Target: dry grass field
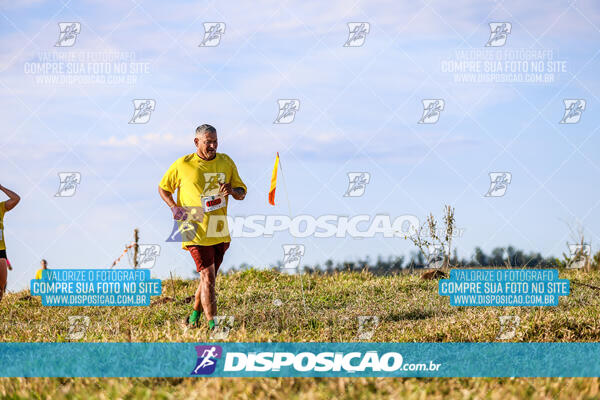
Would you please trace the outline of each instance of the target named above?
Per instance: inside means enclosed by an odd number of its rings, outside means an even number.
[[[369,341],[382,342],[496,342],[500,329],[499,316],[519,315],[520,323],[512,342],[545,342],[600,341],[600,304],[599,289],[573,282],[579,282],[600,288],[600,272],[561,271],[560,277],[572,279],[570,296],[561,298],[559,307],[450,307],[448,298],[437,295],[437,281],[424,281],[413,275],[375,276],[369,273],[340,273],[332,275],[290,275],[269,271],[249,270],[218,276],[217,283],[219,315],[233,316],[234,324],[225,341],[237,342],[268,341],[325,341],[339,342],[358,341],[358,316],[378,316],[379,323]],[[255,398],[259,399],[402,398],[575,399],[599,398],[599,380],[594,378],[476,378],[417,379],[413,378],[199,378],[132,378],[1,378],[0,397],[8,399],[96,399]],[[89,316],[90,324],[81,342],[205,342],[211,340],[205,325],[198,329],[189,329],[182,322],[192,307],[186,300],[195,290],[195,281],[176,279],[163,281],[163,294],[149,307],[128,308],[110,307],[41,307],[41,299],[29,297],[28,292],[9,293],[0,304],[0,336],[3,342],[54,342],[69,341],[69,316]]]

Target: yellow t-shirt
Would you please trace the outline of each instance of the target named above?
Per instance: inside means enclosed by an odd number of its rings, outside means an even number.
[[[42,273],[43,269],[41,268],[37,270],[35,277],[35,279],[42,279]]]
[[[4,229],[3,220],[5,212],[5,202],[1,202],[0,205],[0,250],[6,250],[6,247],[4,237]]]
[[[232,188],[241,187],[247,190],[246,186],[239,176],[236,165],[230,157],[222,153],[218,153],[214,159],[207,161],[200,158],[196,152],[180,158],[171,165],[160,182],[159,187],[173,194],[177,189],[177,205],[183,207],[190,207],[203,209],[203,198],[217,195],[219,191],[219,183],[229,183]],[[201,222],[184,222],[179,224],[182,240],[182,248],[191,245],[198,245],[207,246],[231,241],[226,220],[228,199],[226,198],[222,207],[211,211],[205,212]],[[198,221],[193,217],[194,212],[192,208],[188,213],[188,221]]]

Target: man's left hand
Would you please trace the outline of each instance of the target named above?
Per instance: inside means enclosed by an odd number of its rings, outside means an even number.
[[[242,200],[246,197],[245,196],[246,193],[244,189],[240,187],[236,188],[232,188],[230,184],[228,183],[221,183],[220,186],[219,194],[224,196],[228,195],[232,195],[233,198],[237,200]]]
[[[219,194],[223,196],[229,195],[233,195],[234,193],[234,192],[230,184],[228,183],[220,183],[220,185]]]

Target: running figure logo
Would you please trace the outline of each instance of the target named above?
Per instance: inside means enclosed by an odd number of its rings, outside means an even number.
[[[580,269],[585,267],[589,263],[591,254],[591,246],[588,244],[568,244],[570,255],[569,261],[567,264],[567,269]]]
[[[447,244],[441,244],[435,243],[437,244],[431,244],[427,246],[427,267],[430,268],[441,269],[444,265],[445,259],[447,254],[449,257],[449,249]]]
[[[499,317],[500,327],[500,331],[495,340],[509,340],[515,337],[518,328],[520,323],[520,316],[511,316],[508,315]]]
[[[583,99],[564,99],[565,110],[564,115],[559,124],[573,124],[578,123],[582,114],[585,109],[586,105],[586,101]]]
[[[153,268],[160,253],[161,247],[157,244],[140,244],[139,247],[138,260],[138,264],[139,268]]]
[[[219,191],[219,183],[225,183],[226,178],[225,173],[219,172],[214,173],[204,173],[204,178],[205,182],[203,194],[207,196],[210,195],[216,195]]]
[[[348,175],[349,183],[348,188],[343,197],[359,197],[363,195],[365,191],[367,185],[370,181],[370,174],[367,172],[349,172]]]
[[[61,172],[63,173],[58,173],[60,181],[58,192],[55,195],[55,197],[72,197],[76,193],[77,187],[81,182],[81,174],[78,172]]]
[[[283,263],[283,268],[288,269],[296,269],[299,267],[301,260],[304,255],[305,251],[304,245],[297,245],[293,244],[293,245],[287,244],[289,245],[283,245],[284,254]]]
[[[70,340],[79,340],[83,338],[90,324],[90,316],[69,316],[68,319],[69,325],[67,338]]]
[[[485,195],[485,197],[503,197],[508,187],[512,180],[512,174],[509,172],[489,172],[490,180],[490,187],[488,191]]]
[[[230,332],[233,327],[234,321],[234,316],[229,316],[226,315],[222,316],[214,316],[215,328],[210,336],[210,340],[226,340],[228,337]]]
[[[63,22],[58,24],[60,32],[59,37],[54,47],[71,47],[75,44],[77,36],[81,31],[81,24],[78,22]]]
[[[366,22],[349,22],[348,25],[349,32],[349,36],[347,40],[344,45],[344,47],[361,47],[364,43],[367,35],[370,31],[370,24]]]
[[[444,109],[445,103],[443,99],[422,99],[423,107],[423,113],[421,118],[418,123],[421,124],[433,124],[438,122],[441,113]]]
[[[196,365],[194,369],[191,373],[191,375],[209,375],[215,372],[217,364],[218,359],[220,359],[222,355],[222,346],[213,345],[202,345],[200,346],[195,346],[198,357]]]
[[[155,110],[155,106],[156,102],[152,99],[133,99],[134,107],[134,112],[133,116],[129,122],[129,124],[143,124],[147,123],[150,119],[151,113]]]
[[[273,124],[288,124],[294,121],[295,115],[299,109],[300,101],[297,99],[278,99],[279,110],[278,115]]]
[[[193,241],[196,235],[196,233],[203,219],[203,214],[204,214],[202,206],[197,207],[185,206],[185,213],[181,220],[173,220],[173,225],[171,233],[165,242],[186,242]]]
[[[357,335],[358,339],[363,340],[370,340],[373,336],[373,335],[379,324],[379,316],[358,316],[358,320],[359,326]]]
[[[197,230],[199,226],[198,222],[192,221],[180,221],[174,220],[173,225],[172,232],[166,240],[166,242],[188,242],[193,241],[196,235]]]
[[[226,25],[222,22],[207,22],[203,24],[205,32],[204,37],[202,41],[198,47],[217,47],[220,43],[221,37],[225,32]]]
[[[511,32],[512,24],[507,22],[493,22],[489,23],[490,29],[490,36],[485,46],[488,47],[500,47],[505,45],[508,36]]]

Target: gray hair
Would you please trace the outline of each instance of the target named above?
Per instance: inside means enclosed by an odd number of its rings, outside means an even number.
[[[198,135],[206,133],[212,133],[216,134],[217,132],[215,128],[211,125],[207,124],[202,124],[196,128],[196,135]]]

